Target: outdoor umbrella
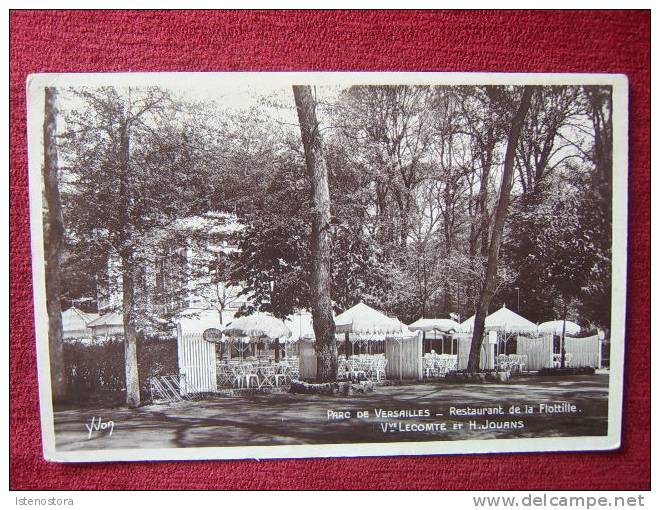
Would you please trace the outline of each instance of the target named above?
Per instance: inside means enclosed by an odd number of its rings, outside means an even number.
[[[500,309],[487,316],[484,323],[484,332],[495,331],[500,332],[504,345],[505,353],[508,340],[512,335],[521,334],[535,334],[538,330],[537,325],[518,314],[507,308],[504,304]],[[471,333],[474,329],[475,316],[474,315],[461,324],[461,332]],[[499,339],[498,341],[498,353],[499,351]]]
[[[544,322],[538,326],[538,332],[546,334],[562,335],[564,330],[563,325],[564,321],[560,320],[554,320],[552,321]],[[566,320],[565,334],[569,336],[573,336],[579,334],[581,327],[574,322]]]
[[[407,326],[397,319],[389,317],[383,313],[361,302],[335,317],[336,333],[347,333],[351,342],[365,338],[369,340],[384,340],[388,337],[397,339],[400,350],[402,337],[410,335],[410,331]],[[399,352],[399,375],[401,379],[401,356]]]
[[[256,312],[248,316],[243,316],[235,319],[228,323],[224,330],[224,334],[231,337],[254,337],[258,338],[267,337],[273,339],[277,339],[291,336],[291,330],[280,320],[269,314],[262,312]]]
[[[438,319],[431,319],[421,318],[408,326],[411,331],[424,331],[424,340],[430,338],[433,340],[438,340],[437,333],[446,334],[461,331],[461,325],[457,322],[451,319],[446,318]],[[444,352],[444,337],[441,336],[442,343],[441,345],[443,354]],[[453,339],[450,345],[450,353],[453,353]],[[433,333],[433,336],[427,336],[427,333]]]
[[[266,338],[278,340],[281,338],[286,338],[291,336],[291,330],[280,320],[269,314],[262,312],[256,312],[250,315],[237,318],[228,323],[223,332],[225,336],[232,338],[243,338],[247,337],[252,338]]]
[[[503,304],[502,308],[487,316],[485,320],[485,331],[493,330],[500,331],[507,333],[533,333],[537,331],[537,325],[518,314],[507,308]],[[462,332],[472,332],[474,328],[474,324],[475,316],[473,315],[460,325]]]
[[[389,317],[381,312],[370,307],[361,302],[335,317],[336,333],[348,333],[365,336],[378,335],[401,335],[404,331],[404,326],[398,319]]]
[[[431,319],[421,318],[408,326],[411,331],[422,331],[426,332],[439,331],[443,333],[448,333],[458,331],[461,329],[461,325],[457,322],[451,319],[444,318],[442,319]]]

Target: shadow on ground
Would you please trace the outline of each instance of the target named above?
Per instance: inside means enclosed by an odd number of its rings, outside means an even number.
[[[123,408],[55,411],[56,449],[64,451],[74,450],[277,445],[515,438],[573,436],[598,436],[607,434],[608,378],[606,374],[562,378],[521,377],[508,384],[447,384],[442,382],[378,387],[374,393],[345,396],[270,394],[235,397],[225,397],[167,405],[150,405],[134,410]],[[492,408],[501,405],[505,412],[515,406],[534,406],[534,414],[463,416],[452,414],[451,407]],[[575,404],[576,412],[539,413],[539,404],[564,403]],[[92,419],[114,422],[111,435],[109,429],[88,431]],[[377,416],[377,410],[395,412],[402,411],[418,416],[389,417]],[[350,413],[350,419],[328,419],[328,411]],[[523,428],[493,428],[508,422],[523,422]],[[368,417],[357,418],[357,412],[368,412]],[[490,422],[489,428],[480,428],[486,422]],[[412,426],[419,430],[405,430]],[[431,426],[435,430],[422,430]]]

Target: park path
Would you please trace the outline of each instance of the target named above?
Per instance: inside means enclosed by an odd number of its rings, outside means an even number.
[[[608,375],[599,375],[558,378],[521,377],[508,384],[449,384],[441,383],[407,384],[377,387],[373,393],[344,396],[297,395],[287,393],[215,398],[209,400],[184,402],[167,405],[149,405],[132,410],[126,408],[65,410],[54,413],[57,449],[62,451],[128,448],[162,448],[185,447],[409,441],[607,435],[607,411]],[[487,408],[533,405],[538,409],[539,404],[558,404],[565,402],[575,405],[576,412],[542,413],[522,416],[452,416],[450,407],[471,408]],[[523,420],[525,427],[513,429],[468,429],[469,420],[502,422]],[[88,431],[93,418],[104,423],[113,422],[112,435],[109,429]],[[328,419],[328,411],[334,412],[333,417],[350,415],[349,419]],[[436,430],[420,430],[420,425],[432,424]],[[377,416],[377,409],[390,413],[390,417]],[[400,410],[411,416],[395,417]],[[368,416],[358,417],[358,412],[368,412]],[[441,423],[445,423],[445,430],[438,430]],[[418,430],[405,430],[411,426]]]

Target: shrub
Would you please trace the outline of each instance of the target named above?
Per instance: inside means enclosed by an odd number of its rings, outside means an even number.
[[[125,389],[125,358],[123,337],[119,336],[98,344],[84,344],[80,342],[65,343],[63,347],[65,370],[67,380],[68,400],[74,403],[98,401],[105,404],[118,404],[122,402]],[[178,373],[176,341],[141,336],[138,340],[138,370],[142,400],[150,399],[149,378],[155,376]]]
[[[566,367],[562,368],[553,367],[545,368],[538,371],[537,376],[562,376],[585,375],[591,375],[595,373],[595,369],[592,367]]]

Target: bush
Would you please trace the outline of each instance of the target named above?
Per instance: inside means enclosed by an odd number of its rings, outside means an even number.
[[[119,404],[124,400],[125,388],[125,358],[123,338],[119,336],[97,344],[84,344],[80,342],[65,343],[63,348],[65,371],[67,380],[68,400],[74,403],[100,402],[106,404]],[[178,370],[176,341],[145,337],[139,337],[138,342],[138,371],[140,383],[141,397],[144,401],[150,399],[149,378],[157,375],[176,374]]]
[[[122,340],[115,338],[101,344],[93,344],[87,345],[80,342],[65,343],[63,347],[64,363],[67,382],[67,395],[71,401],[78,402],[97,399],[101,396],[114,400],[121,398],[121,392],[125,387],[124,358],[124,345]]]

